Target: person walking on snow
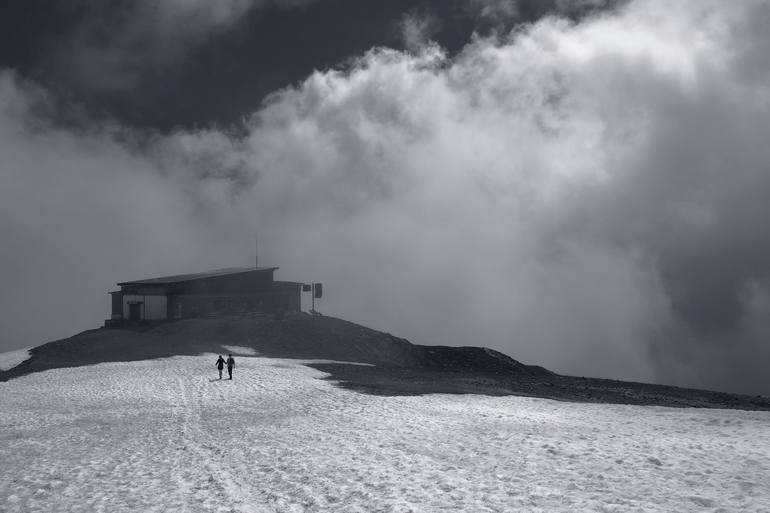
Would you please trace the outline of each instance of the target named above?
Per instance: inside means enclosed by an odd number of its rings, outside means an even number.
[[[216,360],[216,365],[218,369],[219,373],[219,378],[221,381],[222,377],[223,367],[224,367],[225,361],[221,355],[219,355],[217,362]]]
[[[227,370],[229,375],[229,379],[232,380],[232,372],[235,365],[235,361],[230,353],[226,362],[227,366]]]

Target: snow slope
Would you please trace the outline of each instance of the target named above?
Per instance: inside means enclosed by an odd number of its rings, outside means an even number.
[[[323,373],[291,360],[238,356],[234,381],[217,381],[213,355],[118,363],[45,371],[0,384],[0,510],[11,512],[44,511],[187,511],[191,512],[368,511],[770,511],[770,413],[571,403],[532,398],[455,395],[388,397],[361,394],[336,387]]]
[[[8,370],[18,365],[29,358],[31,357],[29,349],[20,349],[12,351],[0,353],[0,371]]]

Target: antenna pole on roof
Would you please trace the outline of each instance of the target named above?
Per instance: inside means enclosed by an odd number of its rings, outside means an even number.
[[[258,261],[258,240],[256,236],[255,237],[255,268],[257,269],[259,268]]]

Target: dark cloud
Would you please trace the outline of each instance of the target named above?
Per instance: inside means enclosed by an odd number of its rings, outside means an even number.
[[[7,0],[0,8],[0,66],[10,67],[34,79],[71,106],[58,120],[78,124],[88,123],[92,118],[111,119],[135,126],[169,131],[173,128],[239,124],[243,116],[258,108],[265,96],[278,89],[301,81],[314,70],[340,66],[371,48],[381,46],[403,49],[412,44],[410,38],[435,40],[452,55],[462,49],[474,32],[506,31],[518,23],[536,20],[548,12],[579,13],[554,1],[518,0],[515,17],[484,17],[486,0],[389,0],[225,0],[216,2],[193,0],[131,1],[123,0]],[[78,112],[71,112],[73,102],[80,105]]]

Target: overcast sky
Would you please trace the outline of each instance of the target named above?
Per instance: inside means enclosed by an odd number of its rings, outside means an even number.
[[[763,1],[629,1],[399,0],[57,1],[3,1],[0,18],[0,350],[32,346],[102,324],[109,312],[108,292],[118,281],[253,263],[253,233],[260,233],[261,263],[280,266],[279,279],[325,282],[321,311],[427,344],[483,345],[563,373],[669,383],[751,393],[770,393],[770,240],[767,227],[770,209],[770,3]]]

